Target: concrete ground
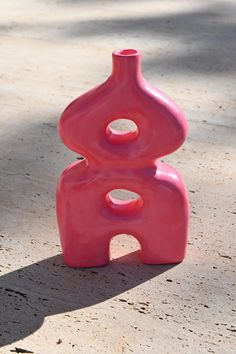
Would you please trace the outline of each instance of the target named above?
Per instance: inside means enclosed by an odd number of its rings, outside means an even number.
[[[19,348],[40,354],[147,353],[159,354],[198,353],[235,354],[235,327],[233,320],[236,310],[233,301],[235,293],[235,260],[233,252],[235,248],[236,190],[235,186],[236,168],[235,77],[236,61],[235,20],[236,14],[235,1],[188,0],[154,1],[50,0],[46,1],[20,0],[1,0],[0,5],[1,22],[0,27],[1,112],[0,119],[0,205],[1,213],[0,236],[0,291],[1,295],[0,332],[1,353],[17,352]],[[68,103],[77,96],[103,81],[111,71],[111,51],[120,48],[140,48],[143,53],[143,72],[146,79],[173,98],[185,112],[190,124],[189,138],[181,149],[165,159],[182,173],[189,192],[191,215],[187,256],[184,262],[175,266],[147,266],[139,263],[136,240],[122,234],[113,240],[111,247],[112,263],[104,268],[74,270],[66,267],[62,259],[55,213],[55,185],[60,172],[71,162],[75,161],[76,155],[65,148],[58,139],[56,128],[58,117]]]

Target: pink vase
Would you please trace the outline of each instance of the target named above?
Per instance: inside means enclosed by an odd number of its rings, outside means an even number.
[[[141,246],[140,256],[143,263],[154,264],[176,263],[184,259],[186,248],[189,212],[187,196],[184,184],[176,170],[164,163],[160,162],[159,158],[171,153],[183,145],[187,132],[187,122],[182,112],[170,99],[144,79],[141,72],[141,54],[139,50],[127,49],[113,51],[113,70],[109,78],[103,83],[74,100],[63,113],[59,122],[59,134],[64,144],[70,149],[85,156],[84,160],[75,162],[66,168],[59,179],[57,190],[57,213],[62,247],[65,263],[73,267],[87,267],[100,266],[109,262],[109,244],[113,236],[124,233],[132,235],[138,240]],[[126,132],[116,131],[108,126],[111,122],[120,118],[132,120],[137,126],[136,131]],[[140,194],[139,199],[122,201],[111,197],[109,192],[115,189],[124,189]]]

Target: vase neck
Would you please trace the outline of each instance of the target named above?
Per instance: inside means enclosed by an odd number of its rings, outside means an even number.
[[[141,52],[137,50],[131,49],[123,49],[121,50],[117,50],[112,53],[113,70],[112,71],[112,78],[121,81],[128,79],[126,80],[132,80],[136,81],[140,80],[142,75],[141,72]]]

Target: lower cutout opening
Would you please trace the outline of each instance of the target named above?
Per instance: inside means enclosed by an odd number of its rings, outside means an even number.
[[[135,263],[140,263],[139,256],[139,252],[141,248],[141,246],[139,242],[135,236],[128,234],[119,234],[113,236],[110,242],[110,259],[112,260],[120,258],[124,259],[124,258],[130,262]]]

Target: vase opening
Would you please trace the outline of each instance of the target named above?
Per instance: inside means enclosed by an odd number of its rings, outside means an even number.
[[[122,49],[114,51],[115,56],[116,55],[123,56],[129,56],[140,55],[140,52],[138,50],[132,49]]]

